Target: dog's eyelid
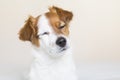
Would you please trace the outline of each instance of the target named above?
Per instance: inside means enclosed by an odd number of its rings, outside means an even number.
[[[41,35],[49,35],[49,32],[45,32]]]
[[[61,29],[65,27],[67,25],[65,23],[61,21],[61,22],[58,28]]]
[[[65,27],[67,25],[62,25],[64,26],[60,26],[59,29],[61,29]]]
[[[49,32],[43,32],[45,33],[38,34],[38,36],[47,35],[49,35]]]

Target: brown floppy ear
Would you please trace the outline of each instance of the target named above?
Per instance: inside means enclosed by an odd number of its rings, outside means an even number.
[[[37,30],[38,26],[37,28],[37,22],[38,18],[33,18],[35,17],[30,16],[26,21],[25,25],[23,27],[19,32],[19,39],[23,41],[29,41],[33,44],[37,46],[39,46],[38,37],[37,36],[38,28]]]
[[[58,14],[58,15],[60,19],[61,20],[66,23],[68,23],[72,20],[73,14],[72,12],[65,10],[62,9],[57,7],[53,6],[53,9],[55,9],[57,14]]]

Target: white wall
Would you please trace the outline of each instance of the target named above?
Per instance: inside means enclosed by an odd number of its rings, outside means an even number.
[[[19,30],[22,26],[25,20],[30,14],[36,16],[47,11],[47,8],[52,5],[58,6],[71,11],[74,13],[74,18],[71,24],[71,37],[74,50],[74,56],[77,63],[84,63],[111,62],[119,62],[120,60],[120,0],[0,0],[0,67],[6,67],[6,70],[10,65],[21,66],[26,66],[26,64],[29,64],[31,59],[30,52],[31,47],[29,46],[30,44],[26,42],[26,43],[20,41],[17,34]]]

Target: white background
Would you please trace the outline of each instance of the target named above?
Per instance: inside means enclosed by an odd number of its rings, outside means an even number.
[[[80,78],[80,80],[120,80],[120,0],[0,0],[0,80],[20,80],[21,77],[24,70],[28,69],[28,68],[32,58],[31,53],[31,44],[28,42],[23,42],[18,39],[18,34],[19,29],[23,26],[24,22],[30,14],[31,15],[36,16],[48,11],[48,7],[53,5],[58,6],[64,9],[72,11],[74,14],[74,18],[72,22],[71,23],[71,35],[72,45],[74,50],[73,52],[75,61],[77,68],[78,74]]]

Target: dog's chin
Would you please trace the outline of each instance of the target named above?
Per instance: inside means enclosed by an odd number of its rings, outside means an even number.
[[[65,47],[66,48],[60,48],[56,51],[53,50],[52,52],[51,50],[49,54],[50,56],[55,58],[64,56],[66,52],[69,48]]]

